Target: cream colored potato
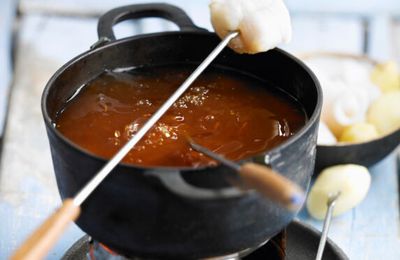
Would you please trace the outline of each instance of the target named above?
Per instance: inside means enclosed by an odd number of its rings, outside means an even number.
[[[315,218],[320,219],[324,219],[327,209],[327,204],[329,196],[336,194],[338,191],[340,193],[333,211],[333,216],[339,215],[353,208],[365,198],[370,186],[371,178],[367,168],[363,166],[351,164],[340,165],[329,167],[322,171],[316,180],[309,193],[306,204],[309,214]]]
[[[320,121],[318,131],[318,135],[317,144],[320,145],[334,145],[337,143],[337,139],[323,121]]]
[[[229,46],[235,51],[239,53],[249,53],[251,54],[266,51],[275,47],[281,43],[290,41],[291,37],[291,26],[289,13],[282,0],[212,0],[210,4],[211,20],[213,27],[220,38],[224,38],[225,35],[232,31],[239,31],[240,35],[232,40]]]
[[[378,138],[379,136],[378,132],[376,128],[373,124],[365,123],[367,122],[363,122],[361,123],[353,124],[349,126],[346,127],[342,132],[339,139],[340,142],[353,143],[364,142],[372,140]]]
[[[371,73],[371,78],[372,82],[373,82],[379,86],[383,93],[384,92],[388,92],[393,91],[400,90],[400,78],[399,69],[394,61],[389,61],[389,62],[378,64]]]
[[[385,135],[390,133],[400,128],[400,90],[382,94],[379,98],[374,101],[369,108],[367,114],[367,121],[375,126],[380,134]]]

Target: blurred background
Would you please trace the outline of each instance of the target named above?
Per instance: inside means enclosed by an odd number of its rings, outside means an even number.
[[[49,150],[40,109],[40,96],[47,81],[58,68],[77,55],[89,49],[91,45],[97,41],[97,18],[108,10],[118,6],[155,1],[135,0],[0,0],[0,139],[1,143],[0,180],[0,259],[5,259],[29,232],[60,203],[52,169]],[[394,60],[400,63],[400,0],[340,0],[332,1],[310,0],[285,0],[292,17],[293,35],[291,43],[281,47],[297,55],[314,52],[327,51],[369,56],[379,61]],[[399,259],[400,255],[388,255],[388,248],[399,248],[399,229],[398,196],[387,198],[384,192],[398,194],[397,175],[394,171],[387,174],[385,181],[374,188],[383,195],[379,197],[390,205],[380,217],[384,225],[378,227],[390,233],[375,232],[377,228],[368,229],[367,235],[378,236],[378,240],[368,241],[361,245],[356,242],[360,238],[349,233],[353,229],[356,222],[347,220],[356,218],[355,213],[337,221],[336,231],[339,244],[351,256],[357,256],[356,252],[368,248],[363,257],[358,257],[353,259]],[[118,38],[155,31],[176,30],[176,26],[161,19],[152,18],[133,22],[126,21],[114,27]],[[212,30],[208,8],[209,0],[161,0],[182,7],[198,26]],[[82,233],[78,228],[72,227],[69,232],[50,254],[49,259],[59,259],[63,253]],[[366,228],[372,218],[361,221],[361,228]],[[375,241],[379,241],[385,246],[374,248]],[[374,199],[373,207],[379,207],[379,201]]]

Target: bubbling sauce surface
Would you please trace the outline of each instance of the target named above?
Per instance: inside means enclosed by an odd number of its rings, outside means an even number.
[[[210,68],[204,72],[135,147],[127,155],[122,161],[129,164],[152,166],[188,166],[215,165],[213,160],[193,150],[188,144],[187,135],[201,145],[228,158],[236,161],[271,149],[286,140],[306,123],[306,113],[296,101],[280,92],[272,91],[272,87],[265,83],[249,76],[215,68]],[[101,157],[110,158],[127,142],[190,74],[194,69],[190,66],[139,68],[128,71],[107,71],[85,85],[73,99],[68,102],[63,110],[59,112],[55,125],[62,134],[79,146]]]

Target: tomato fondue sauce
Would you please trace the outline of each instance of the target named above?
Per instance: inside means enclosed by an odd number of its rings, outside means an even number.
[[[295,100],[282,92],[278,91],[269,84],[249,76],[223,69],[209,68],[204,72],[133,149],[128,153],[123,162],[136,165],[155,166],[196,166],[217,164],[212,159],[193,150],[188,143],[187,135],[199,144],[215,152],[235,161],[265,152],[285,141],[305,125],[306,117],[304,110]],[[54,125],[63,135],[84,149],[103,158],[110,158],[129,140],[190,74],[195,69],[190,66],[139,68],[128,70],[106,71],[80,89],[58,114]]]

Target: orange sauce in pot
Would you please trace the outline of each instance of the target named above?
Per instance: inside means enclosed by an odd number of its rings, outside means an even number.
[[[307,122],[304,110],[295,100],[285,93],[278,91],[270,84],[250,76],[222,69],[210,68],[204,72],[146,135],[127,155],[122,161],[130,164],[152,166],[195,166],[216,164],[213,160],[193,150],[188,144],[186,134],[203,146],[232,160],[239,160],[268,150],[282,143],[299,130]],[[131,70],[107,71],[85,85],[65,106],[56,119],[55,126],[63,135],[84,149],[104,158],[111,158],[140,128],[146,121],[168,98],[194,69],[190,66],[139,68]]]

